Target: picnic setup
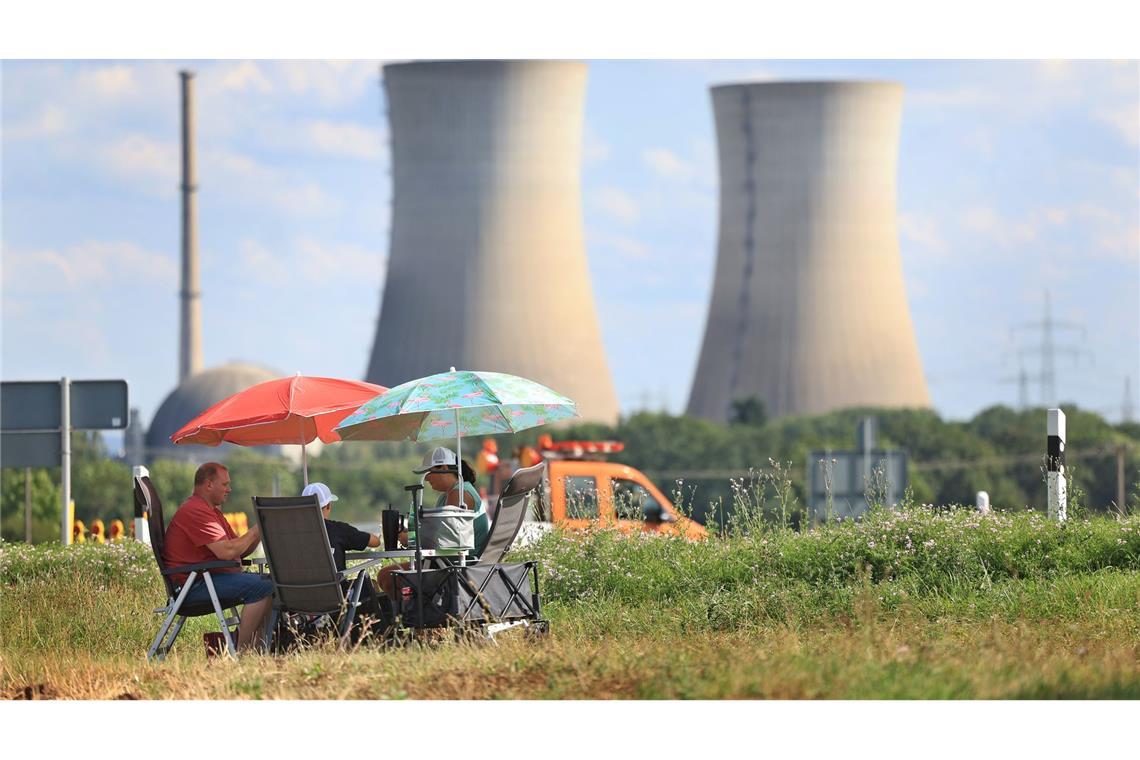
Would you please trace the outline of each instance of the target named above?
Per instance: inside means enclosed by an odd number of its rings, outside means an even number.
[[[207,636],[208,651],[237,656],[243,616],[268,604],[264,623],[257,619],[256,648],[272,653],[285,653],[312,641],[334,638],[343,646],[367,641],[384,645],[403,643],[430,634],[491,641],[502,631],[523,627],[528,635],[546,635],[550,626],[542,615],[537,561],[506,561],[527,516],[541,510],[545,462],[517,469],[503,484],[488,528],[476,529],[483,510],[463,506],[463,437],[510,433],[578,416],[574,401],[538,383],[506,373],[452,370],[387,388],[363,382],[297,375],[254,385],[209,407],[170,437],[177,445],[300,445],[305,486],[303,496],[252,496],[255,521],[248,541],[235,537],[217,545],[234,546],[232,558],[172,565],[171,541],[182,541],[148,473],[135,471],[133,489],[136,514],[144,515],[150,544],[164,582],[167,604],[155,610],[163,619],[146,655],[150,661],[166,657],[188,618],[214,616],[220,630]],[[324,483],[309,484],[305,447],[317,440],[326,443],[361,441],[454,441],[455,451],[440,446],[425,455],[418,481],[407,484],[405,508],[381,510],[381,544],[336,555],[322,508],[335,497]],[[442,475],[458,481],[458,504],[424,505],[425,484]],[[271,583],[271,603],[234,591],[236,573]],[[265,556],[247,556],[257,538]],[[381,591],[372,587],[372,574],[382,583]]]

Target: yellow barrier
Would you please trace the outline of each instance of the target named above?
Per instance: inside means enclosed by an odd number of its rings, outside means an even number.
[[[132,520],[128,528],[121,519],[113,519],[107,527],[101,518],[95,518],[89,527],[81,520],[72,518],[72,543],[92,543],[103,544],[109,541],[113,542],[122,540],[128,537],[134,538],[134,525]],[[243,512],[224,513],[225,518],[237,536],[244,535],[249,529],[248,516]],[[70,513],[74,515],[74,502]]]

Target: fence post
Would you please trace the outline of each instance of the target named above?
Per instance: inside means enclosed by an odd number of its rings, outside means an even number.
[[[134,531],[135,539],[149,545],[150,540],[148,516],[142,510],[141,505],[136,504],[134,516]],[[132,474],[133,478],[140,478],[149,476],[149,471],[145,466],[137,465],[132,468]]]
[[[990,511],[990,502],[988,492],[984,491],[978,491],[976,494],[976,507],[977,511],[983,514],[988,514]]]
[[[1066,434],[1065,415],[1061,409],[1047,409],[1047,439],[1046,474],[1048,501],[1048,518],[1062,522],[1066,520],[1067,492],[1064,474],[1065,466],[1064,454]]]

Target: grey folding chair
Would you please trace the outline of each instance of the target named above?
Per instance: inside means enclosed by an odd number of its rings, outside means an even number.
[[[163,659],[169,651],[188,618],[216,614],[229,654],[235,656],[234,638],[239,619],[234,598],[218,598],[210,572],[225,567],[241,567],[242,563],[236,560],[216,560],[197,564],[166,568],[162,558],[165,534],[165,524],[161,500],[149,476],[135,477],[133,492],[137,510],[148,517],[151,547],[167,592],[167,604],[154,612],[165,615],[164,620],[147,653],[147,659]],[[210,602],[184,604],[185,598],[196,582],[204,582],[209,593]],[[173,575],[189,574],[184,583],[175,584]],[[230,614],[228,618],[222,611],[227,608]]]
[[[500,562],[511,547],[525,519],[532,494],[541,499],[541,490],[545,469],[545,463],[541,462],[530,467],[518,470],[508,479],[499,498],[495,515],[483,545],[476,547],[475,562],[482,564],[492,564]]]
[[[355,565],[343,572],[336,569],[322,514],[316,495],[280,497],[252,497],[274,588],[274,602],[267,630],[271,637],[277,630],[278,619],[285,613],[340,616],[338,635],[342,644],[347,640],[360,598],[366,570],[382,561],[374,559]],[[346,598],[341,582],[356,575]],[[273,649],[277,643],[268,641]]]
[[[537,561],[503,564],[502,559],[511,547],[525,519],[532,495],[541,499],[545,462],[516,471],[504,486],[493,521],[483,545],[476,548],[475,559],[464,566],[445,566],[423,571],[422,578],[413,570],[394,572],[398,600],[402,598],[401,613],[405,624],[415,628],[470,623],[481,625],[488,638],[503,630],[520,625],[533,626],[538,633],[548,632],[548,622],[542,618],[538,585]],[[421,593],[424,599],[422,618],[415,602]],[[399,592],[404,585],[411,589],[410,596],[404,599]]]

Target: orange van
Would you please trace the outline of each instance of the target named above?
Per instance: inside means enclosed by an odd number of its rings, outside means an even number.
[[[641,471],[626,465],[601,460],[601,456],[621,451],[625,446],[617,442],[547,442],[539,449],[547,464],[543,508],[546,514],[528,516],[528,521],[562,526],[572,529],[584,529],[593,524],[616,527],[626,533],[641,532],[683,535],[692,539],[702,539],[708,537],[705,528],[697,522],[677,514],[673,504]]]

